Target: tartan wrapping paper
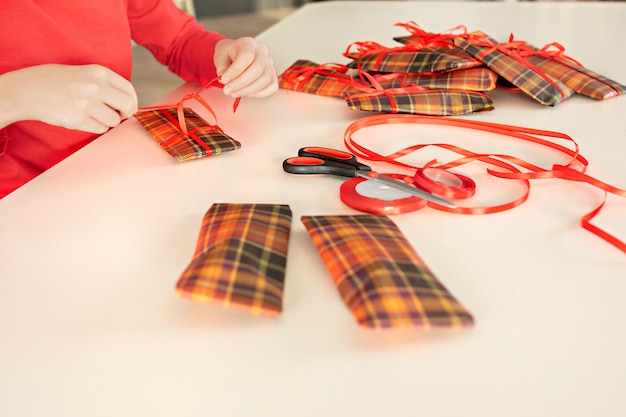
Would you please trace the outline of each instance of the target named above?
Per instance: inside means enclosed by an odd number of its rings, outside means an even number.
[[[483,67],[451,71],[435,74],[404,73],[386,74],[377,74],[373,76],[381,86],[386,89],[398,88],[415,85],[430,89],[451,90],[486,91],[490,91],[496,89],[497,76],[491,69]]]
[[[354,60],[347,65],[352,68],[359,68],[364,71],[373,72],[396,73],[429,73],[456,70],[477,67],[483,65],[480,61],[459,48],[454,47],[450,48],[440,47],[428,47],[415,51],[398,51],[394,52],[392,48],[386,51],[378,53],[367,53],[359,56],[351,55]]]
[[[575,92],[557,79],[554,79],[548,75],[543,76],[522,62],[497,49],[497,45],[494,43],[496,47],[478,46],[463,38],[456,38],[453,42],[473,56],[482,60],[482,62],[495,72],[525,93],[533,98],[542,104],[549,106],[554,106],[572,95]],[[491,40],[487,36],[477,32],[476,37],[487,40]]]
[[[187,136],[182,132],[178,121],[177,108],[170,108],[137,112],[134,116],[165,151],[180,161],[184,161],[201,158],[213,155],[218,155],[228,151],[239,149],[242,144],[227,135],[217,126],[208,124],[191,109],[185,107],[184,115],[188,131]]]
[[[302,59],[295,62],[278,77],[279,86],[284,89],[306,93],[327,96],[342,97],[347,94],[353,94],[362,91],[340,80],[350,76],[346,73],[330,69],[324,69],[324,73],[333,75],[327,75],[317,72],[308,73],[304,70],[309,67],[312,69],[320,66],[311,60]]]
[[[406,89],[398,89],[397,92],[389,90],[358,94],[344,97],[350,109],[366,111],[392,113],[402,113],[441,116],[452,116],[494,110],[494,106],[492,101],[486,94],[468,91],[428,90],[422,90],[411,92]]]
[[[192,260],[179,279],[176,285],[176,291],[182,297],[198,301],[246,311],[256,315],[275,317],[281,313],[287,252],[292,216],[289,206],[276,204],[243,204],[217,203],[212,205],[204,216],[195,251]]]
[[[626,86],[597,73],[586,68],[567,61],[561,58],[550,58],[539,55],[533,55],[526,58],[531,64],[536,66],[550,76],[559,80],[577,93],[598,100],[602,100],[618,96],[626,91]]]
[[[453,71],[436,74],[410,73],[379,73],[371,74],[372,78],[384,89],[398,88],[415,85],[431,89],[482,91],[490,91],[496,88],[497,75],[490,68],[481,67]],[[318,68],[320,64],[307,60],[301,59],[292,64],[278,79],[280,88],[312,94],[341,97],[362,92],[363,90],[340,80],[351,76],[347,73],[325,69],[323,73],[316,72],[308,73],[307,68]],[[356,82],[360,82],[358,75],[354,75],[352,79]]]
[[[396,225],[387,216],[365,215],[348,215],[344,216],[302,216],[301,220],[305,226],[336,286],[345,304],[361,326],[373,329],[391,329],[414,328],[429,330],[433,328],[460,328],[473,326],[473,316],[452,295],[433,274],[416,252]]]

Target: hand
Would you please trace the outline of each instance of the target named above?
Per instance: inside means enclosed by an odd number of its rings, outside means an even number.
[[[266,97],[278,90],[276,71],[266,46],[248,37],[244,37],[235,40],[231,39],[223,39],[216,44],[214,56],[214,64],[224,86],[224,92],[233,97]]]
[[[106,132],[110,128],[116,126],[136,112],[138,104],[136,92],[130,82],[108,68],[98,65],[69,65],[45,64],[13,71],[0,76],[0,83],[2,94],[0,98],[0,107],[6,107],[6,102],[10,103],[9,114],[1,117],[0,126],[22,120],[38,120],[52,125],[99,134]]]

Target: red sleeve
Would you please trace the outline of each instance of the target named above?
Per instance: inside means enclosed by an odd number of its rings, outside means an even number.
[[[170,0],[128,0],[128,17],[132,37],[134,41],[150,50],[157,60],[186,81],[191,81],[204,84],[212,80],[216,75],[216,71],[213,61],[214,49],[216,42],[227,37],[216,32],[208,31],[191,16],[182,11]]]

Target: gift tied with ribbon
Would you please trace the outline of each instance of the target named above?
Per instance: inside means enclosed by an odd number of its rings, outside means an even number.
[[[341,55],[352,60],[346,64],[316,64],[306,60],[298,60],[281,75],[279,81],[281,88],[315,94],[344,97],[351,109],[388,113],[453,116],[491,110],[495,107],[485,92],[495,89],[497,76],[543,105],[553,106],[577,93],[599,100],[617,96],[626,91],[626,86],[588,69],[564,53],[565,48],[555,41],[541,48],[536,48],[523,41],[514,40],[512,34],[507,42],[500,43],[481,31],[468,32],[466,26],[459,26],[440,33],[428,33],[413,21],[394,25],[406,29],[411,35],[395,37],[403,45],[390,47],[371,41],[352,42]],[[492,79],[494,83],[488,88],[483,81]]]
[[[180,161],[184,161],[201,158],[213,155],[218,155],[228,151],[239,149],[242,144],[226,134],[217,124],[217,118],[213,110],[200,93],[204,90],[219,82],[219,78],[215,78],[206,84],[199,90],[183,97],[178,103],[149,106],[140,108],[134,116],[165,151]],[[215,120],[216,124],[209,124],[190,108],[186,108],[184,104],[190,100],[194,100],[200,103],[211,115]],[[241,98],[237,98],[232,106],[235,112]]]
[[[565,54],[565,48],[557,42],[550,43],[541,48],[536,48],[524,41],[515,40],[512,33],[507,42],[500,43],[482,31],[468,32],[463,25],[436,35],[425,31],[416,23],[411,21],[411,22],[395,24],[407,30],[412,35],[393,38],[397,41],[406,44],[450,46],[456,48],[460,48],[466,53],[479,60],[513,85],[543,104],[553,105],[571,96],[573,92],[598,100],[602,100],[617,96],[626,91],[626,86],[588,69],[579,62]]]
[[[354,69],[342,64],[319,64],[306,60],[298,60],[279,77],[279,84],[281,88],[318,95],[343,97],[350,109],[365,111],[450,116],[493,110],[493,101],[483,92],[495,88],[496,77],[491,70],[483,68],[460,70],[453,73],[377,73],[373,74],[358,68]]]
[[[346,148],[360,159],[388,163],[411,170],[415,173],[409,177],[414,184],[438,195],[452,200],[457,204],[454,208],[431,202],[415,207],[416,209],[427,205],[433,208],[451,213],[468,214],[484,214],[500,212],[519,206],[528,198],[531,180],[557,178],[591,185],[603,191],[605,196],[598,207],[581,218],[581,226],[626,253],[626,243],[614,235],[590,223],[604,206],[609,193],[617,196],[626,197],[626,190],[603,182],[585,173],[589,163],[580,153],[578,144],[569,136],[563,133],[480,121],[412,115],[374,115],[355,121],[345,130],[344,141]],[[353,138],[354,133],[369,127],[386,124],[426,124],[448,126],[483,131],[519,139],[543,147],[552,152],[554,151],[563,156],[566,162],[543,168],[518,157],[502,154],[475,153],[463,147],[444,143],[419,144],[402,149],[387,155],[382,155],[359,144]],[[501,204],[474,207],[462,205],[462,200],[472,196],[476,190],[476,183],[467,176],[459,174],[453,171],[471,162],[477,162],[487,165],[486,173],[493,177],[517,181],[523,185],[524,191],[512,200]],[[460,158],[443,163],[432,160],[422,165],[416,165],[401,161],[402,157],[429,147],[440,148],[458,154]],[[566,147],[549,139],[569,142],[572,148]]]

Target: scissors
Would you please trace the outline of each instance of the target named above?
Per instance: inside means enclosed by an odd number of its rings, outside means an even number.
[[[286,159],[283,163],[283,170],[289,173],[309,175],[312,174],[324,174],[348,177],[361,177],[371,180],[375,180],[391,187],[397,189],[426,200],[452,208],[457,207],[454,203],[425,191],[410,184],[373,171],[369,166],[358,162],[356,156],[350,153],[338,150],[322,147],[303,147],[298,152],[298,156]]]

